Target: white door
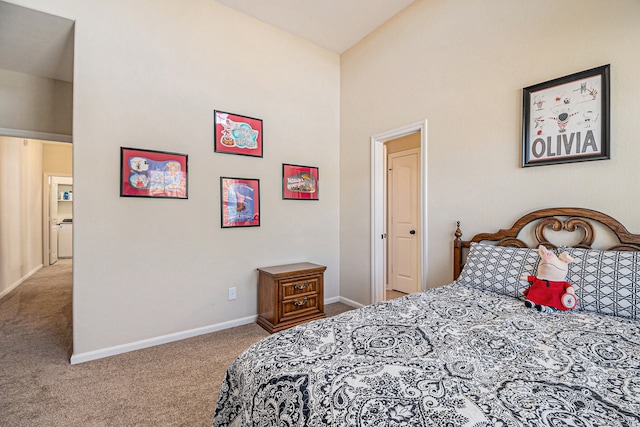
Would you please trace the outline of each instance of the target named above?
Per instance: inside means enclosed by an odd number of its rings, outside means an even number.
[[[418,148],[389,155],[389,224],[389,268],[390,288],[406,293],[414,293],[420,291],[419,251],[420,245],[420,195],[419,176],[420,157]]]
[[[49,264],[51,265],[58,261],[58,233],[59,227],[57,217],[57,204],[58,184],[50,176],[49,181]]]

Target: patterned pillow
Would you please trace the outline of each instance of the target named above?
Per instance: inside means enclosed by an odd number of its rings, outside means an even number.
[[[465,264],[457,282],[473,288],[492,291],[501,294],[517,297],[523,297],[522,292],[529,284],[520,281],[520,276],[528,276],[534,274],[540,259],[536,249],[495,246],[491,245],[472,242]]]
[[[638,282],[640,278],[640,252],[612,251],[605,251],[574,248],[563,248],[574,258],[574,262],[569,265],[569,272],[567,279],[574,287],[579,302],[578,309],[634,319],[640,319],[640,286]]]

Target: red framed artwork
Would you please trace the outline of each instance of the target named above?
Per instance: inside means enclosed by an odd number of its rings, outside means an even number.
[[[214,147],[214,151],[222,153],[242,155],[257,157],[263,157],[263,125],[262,120],[245,116],[214,110],[214,130],[215,136]]]
[[[188,155],[179,153],[121,147],[120,190],[120,197],[144,197],[188,199],[187,177]]]
[[[283,178],[283,199],[302,200],[319,200],[319,169],[316,167],[287,164],[283,164],[283,170],[282,174]]]
[[[260,188],[258,179],[252,179],[221,177],[221,224],[222,228],[240,227],[251,227],[260,226]]]

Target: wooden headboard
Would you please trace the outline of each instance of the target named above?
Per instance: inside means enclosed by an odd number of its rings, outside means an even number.
[[[459,220],[455,231],[454,250],[454,280],[458,278],[464,264],[463,255],[463,249],[468,249],[471,243],[483,241],[492,242],[499,246],[510,246],[523,248],[530,247],[537,247],[540,243],[548,248],[554,248],[558,246],[548,240],[545,234],[545,230],[574,232],[581,230],[583,237],[578,243],[571,246],[590,249],[595,239],[595,231],[594,224],[600,223],[611,231],[617,238],[618,242],[603,249],[612,250],[640,251],[640,234],[632,234],[617,220],[603,213],[593,210],[581,208],[550,208],[534,211],[518,219],[510,229],[502,229],[494,233],[483,233],[475,235],[470,241],[461,240],[462,234]],[[535,244],[530,246],[518,237],[523,228],[535,221]]]

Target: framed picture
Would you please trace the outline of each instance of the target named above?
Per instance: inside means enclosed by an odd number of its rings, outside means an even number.
[[[528,87],[523,89],[523,118],[522,167],[606,159],[610,159],[609,140],[610,107],[609,103],[610,91],[610,65],[606,65]]]
[[[216,152],[259,157],[263,157],[263,125],[262,120],[235,114],[214,110],[214,130],[215,134],[214,151]]]
[[[317,167],[295,165],[289,164],[283,164],[283,168],[282,172],[283,178],[283,199],[308,200],[319,200],[319,171]]]
[[[188,199],[187,177],[188,155],[178,153],[121,147],[120,178],[120,197],[144,197]]]
[[[238,227],[249,227],[260,226],[260,188],[258,179],[252,179],[221,177],[221,224],[222,228]]]

